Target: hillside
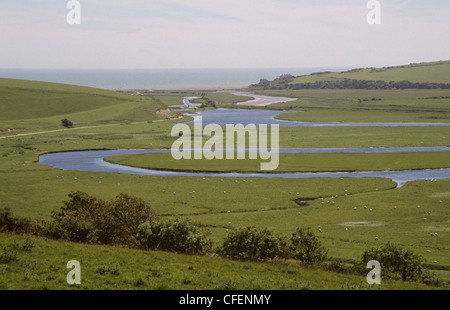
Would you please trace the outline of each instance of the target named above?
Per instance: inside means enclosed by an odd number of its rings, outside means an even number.
[[[61,119],[68,118],[77,126],[86,125],[93,125],[113,122],[130,121],[146,121],[158,119],[157,110],[167,108],[166,103],[159,98],[151,96],[135,96],[124,93],[94,88],[63,84],[11,79],[0,79],[0,124],[0,131],[6,131],[19,128],[23,130],[38,130],[59,128]]]
[[[251,88],[275,89],[381,89],[434,89],[438,88],[443,89],[450,89],[450,61],[439,61],[437,62],[421,63],[397,66],[377,68],[360,68],[342,72],[319,72],[308,75],[294,77],[288,74],[281,76],[273,81],[261,80],[260,83],[252,85]]]

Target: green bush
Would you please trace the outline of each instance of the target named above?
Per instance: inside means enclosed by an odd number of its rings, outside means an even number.
[[[31,228],[31,220],[22,217],[14,216],[11,211],[10,208],[5,208],[0,210],[0,231],[4,231],[20,233],[25,233],[30,232]]]
[[[17,251],[13,250],[8,250],[5,246],[0,254],[0,263],[5,264],[12,262],[17,262],[18,260],[17,255]]]
[[[103,243],[104,244],[111,243],[115,228],[110,217],[110,212],[108,212],[106,202],[98,199],[82,192],[74,192],[69,194],[70,201],[64,201],[64,206],[57,212],[52,212],[52,217],[55,221],[56,227],[55,231],[56,237],[72,241],[81,242]]]
[[[185,254],[205,254],[210,250],[212,245],[211,240],[207,239],[206,235],[199,231],[198,227],[191,223],[189,220],[180,218],[170,220],[150,221],[140,225],[137,235],[138,245],[141,249],[159,250],[182,253]]]
[[[320,240],[315,235],[310,228],[304,229],[298,228],[292,235],[290,239],[289,252],[290,257],[305,263],[319,263],[324,261],[327,257],[327,251],[321,244]]]
[[[62,126],[67,128],[71,128],[73,127],[73,123],[69,120],[65,118],[66,119],[61,120],[61,124]]]
[[[59,212],[54,212],[52,216],[55,222],[55,227],[50,230],[53,236],[72,241],[105,244],[133,244],[140,224],[153,219],[155,217],[149,205],[141,199],[125,194],[121,194],[111,201],[105,201],[91,196],[80,191],[69,194],[70,200],[64,202],[64,205]]]
[[[363,253],[360,263],[363,265],[372,260],[380,261],[382,276],[389,278],[400,278],[404,281],[414,281],[421,280],[428,277],[423,265],[423,261],[421,257],[409,250],[405,250],[398,246],[391,243],[387,243],[380,248],[370,248]]]
[[[26,238],[24,242],[23,243],[17,242],[15,239],[13,245],[14,250],[18,250],[22,251],[31,252],[34,246],[34,243],[30,238]]]
[[[143,200],[139,198],[125,194],[121,194],[112,201],[111,207],[111,211],[113,220],[116,224],[117,228],[123,233],[125,238],[135,238],[139,230],[139,226],[145,222],[150,221],[156,219],[156,217],[148,204]]]
[[[244,261],[263,261],[285,256],[286,242],[283,238],[273,235],[272,232],[266,229],[260,230],[251,227],[247,227],[238,230],[229,232],[218,250],[219,255],[227,258]]]

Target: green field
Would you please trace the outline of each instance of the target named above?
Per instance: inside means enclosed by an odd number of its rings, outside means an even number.
[[[229,231],[246,226],[262,227],[287,236],[297,227],[312,227],[334,261],[353,264],[367,248],[383,244],[389,241],[411,250],[423,257],[426,265],[441,281],[450,281],[449,189],[450,180],[410,182],[400,189],[391,180],[378,178],[352,179],[321,179],[164,177],[71,171],[64,171],[37,164],[39,153],[99,149],[170,148],[176,138],[169,136],[173,125],[191,118],[169,119],[177,114],[166,110],[169,106],[180,104],[184,95],[203,95],[195,91],[116,92],[68,85],[0,79],[0,208],[9,207],[15,215],[36,219],[50,219],[52,211],[58,210],[70,192],[79,190],[104,199],[110,199],[121,193],[133,194],[146,200],[160,217],[184,216],[211,232],[210,236],[217,247]],[[18,261],[0,264],[0,289],[72,289],[65,282],[67,260],[78,259],[85,267],[81,289],[254,289],[342,289],[348,286],[356,288],[366,277],[325,271],[320,267],[307,267],[291,262],[246,263],[227,260],[214,255],[190,256],[171,253],[142,251],[110,246],[80,244],[32,237],[35,245],[31,252],[18,251]],[[259,94],[296,97],[296,101],[273,105],[268,108],[298,112],[283,114],[280,118],[305,121],[400,122],[448,122],[450,115],[449,90],[257,90]],[[305,128],[280,128],[280,148],[328,148],[450,146],[450,127],[309,127]],[[433,153],[361,154],[281,154],[279,171],[341,171],[438,168],[449,167],[448,152]],[[174,161],[169,154],[146,154],[109,159],[123,164],[154,168],[205,171],[257,171],[260,161]],[[242,98],[225,93],[204,92],[204,102],[212,101],[219,106],[231,106]],[[435,287],[415,283],[383,281],[382,289],[430,289]],[[11,249],[15,241],[23,243],[26,237],[7,233],[0,233],[0,249]],[[426,76],[424,67],[413,67],[415,74],[407,73],[419,80]],[[71,129],[62,128],[60,121],[69,118],[76,125]],[[437,82],[445,81],[436,71]],[[114,274],[101,271],[114,270]]]

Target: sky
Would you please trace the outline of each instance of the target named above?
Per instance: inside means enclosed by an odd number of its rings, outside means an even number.
[[[71,10],[66,7],[68,0],[0,0],[0,68],[7,69],[20,68],[59,69],[126,69],[241,68],[378,67],[450,59],[450,0],[379,0],[381,7],[381,24],[370,25],[366,18],[371,9],[367,7],[368,0],[145,0],[79,0],[81,24],[69,24],[66,17]]]

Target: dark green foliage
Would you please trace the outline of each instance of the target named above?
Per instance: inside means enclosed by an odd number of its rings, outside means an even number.
[[[266,229],[260,230],[251,227],[247,227],[238,230],[229,232],[218,251],[221,256],[236,260],[247,261],[263,261],[285,256],[286,242],[283,238],[276,236],[270,231]]]
[[[2,252],[0,254],[0,262],[1,264],[5,264],[18,261],[17,255],[17,251],[13,250],[10,250],[5,247],[4,247]]]
[[[24,242],[22,243],[18,242],[14,240],[14,242],[13,246],[14,250],[18,250],[22,251],[31,252],[34,246],[34,242],[29,238],[26,238]]]
[[[112,201],[111,206],[111,210],[112,216],[117,227],[124,235],[125,238],[133,238],[137,235],[140,225],[147,221],[155,219],[156,217],[148,204],[143,200],[139,198],[125,194],[121,194]]]
[[[0,210],[0,231],[4,231],[20,233],[26,233],[30,231],[31,227],[31,222],[29,219],[17,216],[12,215],[11,211],[9,208],[5,208]]]
[[[272,81],[270,81],[266,79],[261,79],[259,83],[250,85],[250,88],[274,89],[285,89],[289,88],[290,84],[294,79],[294,78],[295,77],[290,74],[284,74],[279,77],[275,79]]]
[[[218,250],[219,255],[232,259],[247,261],[264,261],[276,258],[289,258],[297,260],[303,263],[322,263],[327,257],[327,250],[321,244],[319,240],[310,229],[304,229],[298,228],[289,239],[274,235],[272,232],[266,229],[259,230],[249,227],[229,232],[222,245]]]
[[[38,220],[34,221],[12,215],[9,209],[0,210],[0,231],[22,232],[54,239],[61,239],[83,243],[118,244],[145,249],[169,251],[187,254],[204,254],[211,250],[212,243],[198,227],[186,219],[180,218],[169,220],[159,220],[145,201],[139,198],[122,193],[110,201],[102,200],[83,192],[77,191],[69,194],[69,200],[65,202],[59,211],[52,214],[53,221]],[[16,245],[27,252],[34,246],[27,241],[22,245]]]
[[[72,241],[83,242],[106,244],[126,244],[133,243],[138,230],[139,225],[155,217],[149,205],[144,201],[136,197],[123,194],[118,195],[115,199],[108,201],[101,200],[82,192],[74,192],[69,194],[70,200],[64,202],[64,205],[59,212],[55,212],[52,216],[56,225],[56,231],[60,238]]]
[[[309,263],[322,262],[327,258],[327,251],[321,244],[320,240],[314,234],[310,228],[304,229],[298,228],[292,235],[290,239],[290,243],[289,250],[290,257],[305,263]]]
[[[71,128],[73,127],[73,123],[69,120],[66,118],[62,120],[61,121],[61,125],[67,128]]]
[[[300,83],[290,83],[293,81],[293,77],[290,79],[286,78],[282,80],[281,77],[271,81],[263,79],[257,84],[250,85],[250,88],[255,89],[293,89],[297,90],[302,89],[450,89],[450,84],[446,83],[415,82],[407,81],[402,81],[364,80],[350,79],[346,78],[342,79],[329,80]]]
[[[189,220],[181,218],[175,218],[177,219],[158,221],[149,221],[139,226],[139,230],[137,234],[138,246],[143,249],[159,250],[182,253],[185,254],[204,254],[211,249],[211,241],[193,224]]]
[[[364,252],[361,258],[361,263],[363,265],[372,260],[376,260],[380,262],[381,266],[382,277],[392,278],[396,278],[400,277],[403,281],[414,281],[421,280],[425,277],[427,277],[423,264],[422,258],[411,251],[405,250],[398,246],[391,243],[387,243],[380,248],[370,248]]]

